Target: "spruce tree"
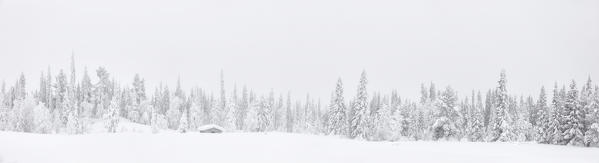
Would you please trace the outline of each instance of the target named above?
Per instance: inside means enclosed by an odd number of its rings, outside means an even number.
[[[497,99],[496,116],[495,121],[493,125],[493,138],[491,138],[491,141],[499,141],[504,142],[513,141],[515,138],[515,134],[513,131],[512,123],[512,119],[508,111],[508,104],[509,98],[507,92],[506,81],[506,75],[503,69],[500,75],[500,79],[498,82],[499,85],[497,89]]]
[[[110,105],[104,115],[105,125],[107,132],[112,133],[118,132],[117,131],[117,129],[119,121],[119,116],[118,112],[119,108],[119,101],[115,98],[113,98],[110,103]]]
[[[140,105],[142,101],[144,101],[146,97],[145,92],[145,87],[144,80],[140,78],[139,74],[136,74],[134,78],[133,84],[133,89],[134,101],[136,105]]]
[[[71,71],[71,76],[69,77],[71,77],[69,85],[70,85],[70,88],[73,94],[76,91],[74,91],[75,89],[77,84],[76,81],[76,75],[75,64],[74,51],[71,56],[71,63],[70,67]]]
[[[570,89],[567,94],[564,105],[564,110],[566,114],[562,128],[564,129],[563,136],[563,143],[569,145],[579,146],[583,145],[584,135],[584,128],[583,123],[584,119],[584,115],[579,103],[578,92],[575,81],[570,84]]]
[[[599,87],[596,86],[592,94],[591,100],[592,99],[588,105],[586,118],[589,125],[585,134],[585,145],[588,146],[599,147]]]
[[[536,133],[536,140],[537,142],[547,144],[551,142],[552,136],[550,131],[551,129],[551,118],[549,111],[547,107],[547,99],[544,86],[542,87],[540,92],[538,101],[537,102],[537,114],[535,122],[536,122],[536,127],[535,125]]]
[[[421,104],[425,104],[428,101],[429,97],[427,88],[423,85],[425,84],[421,84],[421,93],[420,102]]]
[[[180,118],[179,125],[177,131],[181,133],[185,133],[188,132],[189,128],[188,113],[185,111],[184,111]]]
[[[429,93],[428,93],[430,97],[429,96],[429,101],[433,101],[437,100],[437,95],[438,93],[435,87],[434,83],[431,82],[429,90]]]
[[[263,96],[260,100],[260,103],[258,104],[257,111],[258,126],[257,127],[258,132],[263,132],[267,130],[271,124],[270,123],[271,120],[270,117],[271,106],[267,99],[266,100]]]
[[[220,80],[219,84],[220,88],[220,97],[218,101],[218,107],[216,111],[217,119],[217,124],[222,125],[224,126],[227,112],[227,100],[225,91],[224,80],[224,73],[222,69],[220,72]]]
[[[247,103],[249,102],[247,89],[245,85],[242,90],[242,95],[240,103],[239,101],[239,106],[236,108],[238,109],[236,112],[236,126],[238,130],[241,130],[245,128],[245,124],[244,123],[247,115],[248,107],[249,104]]]
[[[553,90],[553,94],[550,111],[549,112],[549,116],[550,118],[548,122],[549,128],[548,127],[549,143],[552,144],[558,144],[562,139],[562,132],[560,128],[562,111],[561,94],[559,93],[559,89],[557,83],[555,83],[554,86]]]
[[[292,107],[291,98],[291,94],[289,91],[287,96],[286,113],[286,131],[290,133],[294,131],[294,127],[293,129],[294,123],[294,119]]]
[[[327,134],[342,135],[347,135],[347,111],[345,106],[345,102],[343,96],[343,88],[341,79],[338,79],[335,91],[332,97],[331,103],[329,107],[327,130]]]
[[[368,97],[366,88],[367,80],[365,71],[363,71],[361,75],[360,82],[357,91],[357,95],[355,101],[353,105],[353,109],[354,113],[350,121],[350,138],[368,139],[367,135],[369,119],[368,115],[370,115],[368,107]]]

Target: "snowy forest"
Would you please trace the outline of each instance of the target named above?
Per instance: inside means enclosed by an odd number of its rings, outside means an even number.
[[[495,142],[534,142],[546,144],[594,147],[599,147],[599,86],[593,83],[590,78],[579,85],[575,80],[570,83],[557,83],[547,88],[541,85],[537,96],[512,96],[509,91],[509,77],[505,71],[498,73],[496,87],[485,90],[473,90],[469,97],[458,97],[458,93],[451,87],[438,87],[433,83],[421,85],[421,97],[417,99],[404,99],[394,90],[385,93],[368,91],[367,71],[362,71],[356,95],[344,97],[345,86],[342,79],[331,82],[331,96],[329,100],[314,99],[308,95],[303,99],[293,99],[289,92],[271,92],[260,94],[245,86],[241,87],[226,88],[224,74],[221,70],[220,91],[215,93],[199,88],[183,90],[179,83],[173,89],[161,84],[155,88],[146,88],[144,77],[137,75],[131,77],[132,81],[120,82],[114,80],[106,69],[102,67],[89,71],[85,69],[82,77],[76,77],[75,60],[72,56],[70,72],[61,71],[53,72],[51,68],[41,74],[38,88],[25,88],[27,80],[22,73],[13,85],[2,83],[0,95],[0,131],[6,131],[49,134],[87,134],[92,123],[102,122],[107,132],[118,132],[119,121],[128,121],[151,126],[154,133],[167,129],[183,133],[192,132],[202,125],[217,124],[232,132],[282,132],[327,135],[369,141],[396,141],[405,140]],[[96,76],[98,80],[94,81],[91,76]]]

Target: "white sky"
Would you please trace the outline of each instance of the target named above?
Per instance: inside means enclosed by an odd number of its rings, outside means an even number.
[[[261,93],[273,89],[278,92],[291,90],[294,96],[303,98],[307,92],[320,97],[326,102],[339,76],[344,80],[347,98],[353,97],[361,70],[367,69],[370,91],[389,91],[397,88],[402,96],[416,100],[419,95],[420,83],[434,81],[439,89],[449,84],[463,94],[469,94],[472,89],[486,90],[495,86],[501,68],[507,69],[509,91],[514,94],[532,94],[536,97],[541,85],[552,87],[554,81],[564,83],[575,78],[580,84],[589,76],[599,81],[599,0],[356,0],[100,0],[0,0],[0,78],[12,84],[20,72],[24,72],[30,85],[37,88],[40,72],[52,65],[54,74],[61,68],[68,69],[71,51],[75,51],[79,74],[86,64],[95,78],[95,69],[102,64],[120,81],[130,83],[135,73],[140,73],[147,81],[149,91],[162,80],[173,88],[179,75],[184,87],[199,86],[212,90],[217,89],[219,69],[224,69],[228,88],[232,88],[234,82],[245,84]]]

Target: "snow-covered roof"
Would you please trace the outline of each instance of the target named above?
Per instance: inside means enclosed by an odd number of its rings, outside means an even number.
[[[213,124],[208,124],[210,125],[204,125],[197,128],[199,131],[211,129],[213,128],[216,129],[223,131],[225,131],[223,127]]]

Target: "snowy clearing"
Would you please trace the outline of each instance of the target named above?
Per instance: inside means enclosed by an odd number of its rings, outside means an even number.
[[[95,134],[79,135],[45,135],[9,132],[0,132],[0,152],[2,163],[125,163],[138,162],[148,163],[225,162],[298,162],[307,163],[324,162],[328,163],[341,162],[345,163],[380,162],[396,163],[404,161],[437,163],[442,162],[453,162],[457,163],[472,162],[515,162],[530,163],[537,162],[548,163],[552,162],[559,163],[595,163],[599,162],[599,149],[524,143],[478,143],[456,142],[370,142],[342,139],[334,137],[279,133],[235,133],[213,134],[189,133],[185,134],[171,133],[148,134],[144,133]]]

